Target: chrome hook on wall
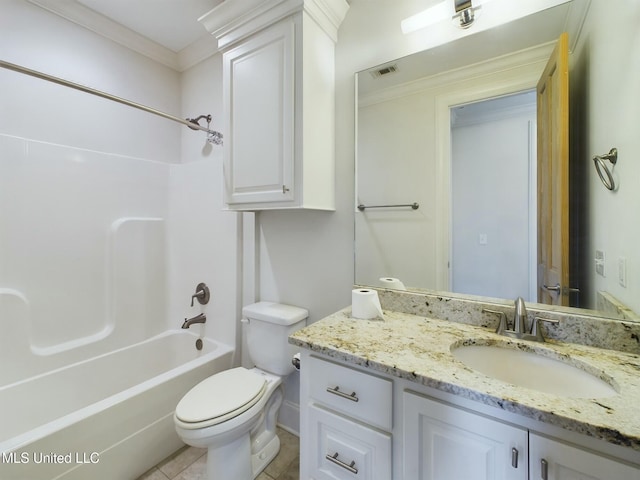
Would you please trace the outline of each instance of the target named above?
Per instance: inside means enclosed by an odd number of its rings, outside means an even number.
[[[618,154],[617,148],[613,147],[608,154],[600,155],[596,155],[593,159],[596,170],[602,182],[608,190],[614,190],[616,187],[611,171],[605,162],[606,160],[610,161],[613,166],[616,166]]]

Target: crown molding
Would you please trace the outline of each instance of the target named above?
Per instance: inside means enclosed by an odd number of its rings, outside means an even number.
[[[506,75],[513,69],[518,69],[531,65],[536,66],[540,64],[544,65],[553,49],[555,42],[549,42],[520,51],[511,53],[459,68],[447,71],[397,85],[371,92],[358,98],[358,107],[368,106],[432,89],[446,85],[465,81],[502,72]]]
[[[223,50],[239,40],[257,32],[261,29],[290,15],[304,11],[335,41],[337,41],[337,32],[349,8],[348,3],[344,0],[244,0],[240,2],[225,1],[200,18],[199,20],[203,25],[218,41],[218,49]]]
[[[177,71],[181,68],[178,54],[102,15],[73,0],[26,0],[33,4],[66,19],[115,42]]]
[[[180,51],[177,55],[178,72],[182,72],[205,60],[218,52],[218,43],[216,39],[209,35],[205,35]]]

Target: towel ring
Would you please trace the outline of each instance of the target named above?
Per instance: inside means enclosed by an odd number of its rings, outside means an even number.
[[[615,147],[610,150],[608,154],[600,155],[596,155],[593,159],[596,170],[601,180],[605,187],[609,190],[614,190],[616,186],[611,172],[605,161],[606,160],[610,161],[612,165],[616,166],[618,153]]]

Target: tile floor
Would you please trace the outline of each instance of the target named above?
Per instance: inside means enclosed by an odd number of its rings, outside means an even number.
[[[144,474],[137,480],[206,480],[206,450],[193,447],[185,447],[163,461],[155,467]],[[299,480],[299,441],[298,437],[278,427],[278,432],[281,442],[280,452],[259,476],[255,480]]]

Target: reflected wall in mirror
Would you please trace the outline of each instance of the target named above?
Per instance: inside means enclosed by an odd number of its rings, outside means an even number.
[[[640,57],[631,53],[640,49],[640,3],[629,0],[611,3],[575,0],[505,24],[357,73],[356,180],[356,205],[396,205],[419,203],[419,209],[397,207],[355,210],[355,284],[381,286],[381,277],[398,278],[407,289],[427,289],[505,298],[519,295],[534,302],[537,276],[535,209],[535,130],[530,105],[509,106],[480,114],[480,102],[492,98],[517,99],[510,95],[534,89],[559,34],[568,30],[570,38],[570,286],[581,291],[570,296],[572,306],[596,310],[611,318],[638,319],[640,308],[640,221],[640,192],[632,181],[640,177],[640,137],[632,131],[640,116]],[[612,172],[618,188],[610,192],[601,184],[592,157],[606,153],[613,147],[618,148],[619,159]],[[526,202],[526,209],[508,212],[502,207]],[[526,245],[521,252],[511,251],[518,236]],[[465,217],[457,218],[457,208],[466,203]],[[516,272],[522,287],[508,277]],[[457,256],[460,244],[466,244],[461,257]],[[467,157],[459,158],[459,150],[466,151]],[[524,154],[522,164],[514,159]]]

